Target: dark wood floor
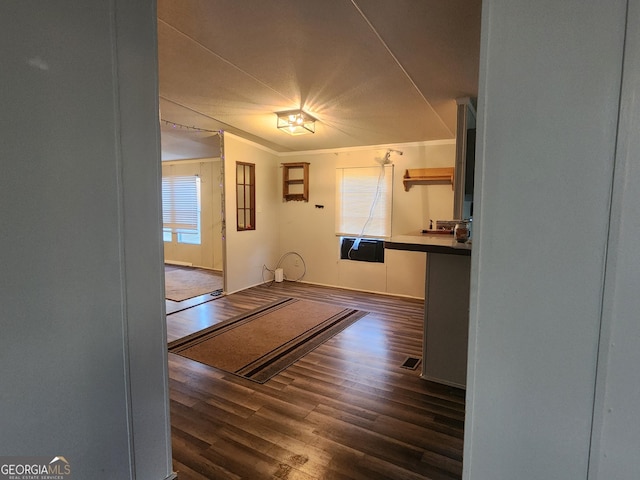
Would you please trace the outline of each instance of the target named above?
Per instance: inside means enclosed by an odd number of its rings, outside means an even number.
[[[253,288],[168,315],[168,337],[170,341],[282,296],[312,299],[365,310],[370,313],[264,384],[255,383],[173,354],[169,354],[171,413],[174,467],[179,479],[363,479],[460,479],[462,469],[464,391],[420,380],[418,370],[408,370],[400,367],[407,356],[421,356],[423,302],[419,301],[288,282]]]

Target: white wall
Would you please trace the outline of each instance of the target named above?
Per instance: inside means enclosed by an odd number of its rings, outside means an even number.
[[[8,1],[0,3],[0,62],[3,67],[0,92],[2,141],[0,147],[2,170],[0,177],[0,221],[3,231],[0,241],[0,312],[2,331],[0,338],[0,456],[61,455],[70,462],[73,478],[163,479],[171,475],[171,461],[168,406],[166,342],[162,277],[162,246],[160,241],[159,146],[157,111],[156,15],[153,1],[85,1],[39,2]]]
[[[386,250],[384,264],[339,260],[339,238],[335,234],[336,186],[336,169],[342,167],[377,166],[375,159],[381,159],[389,148],[401,150],[403,155],[392,155],[395,171],[392,222],[393,235],[416,232],[429,227],[429,220],[452,219],[453,191],[451,184],[414,185],[406,193],[402,180],[406,169],[453,166],[455,161],[455,142],[450,140],[413,144],[367,147],[287,154],[279,154],[249,141],[225,132],[223,143],[225,169],[226,261],[227,292],[231,293],[263,282],[263,264],[273,270],[284,255],[282,265],[287,279],[298,278],[304,273],[303,282],[421,298],[424,298],[425,253]],[[256,164],[257,194],[257,227],[255,231],[236,232],[235,165],[236,160]],[[309,202],[282,202],[282,163],[309,162]],[[271,280],[274,276],[264,271],[264,280]],[[302,262],[294,255],[286,255],[290,252],[296,252],[303,258]]]
[[[339,260],[339,238],[335,236],[336,194],[336,168],[344,167],[377,166],[375,159],[383,158],[388,147],[363,147],[358,149],[348,149],[280,155],[278,163],[309,162],[310,178],[309,202],[282,202],[279,209],[279,246],[281,254],[291,251],[299,252],[308,267],[304,280],[313,283],[424,298],[425,254],[417,252],[385,251],[385,264]],[[453,191],[450,185],[415,185],[406,193],[401,180],[407,168],[453,166],[455,159],[455,143],[450,141],[388,146],[403,151],[403,155],[391,155],[394,166],[394,184],[392,234],[402,234],[419,231],[429,226],[429,219],[452,219]],[[277,191],[282,192],[282,173],[279,169]],[[291,276],[296,276],[298,272],[294,267]]]
[[[486,0],[483,5],[474,240],[464,463],[464,478],[473,480],[586,479],[588,472],[606,258],[625,23],[625,1],[587,2],[576,0],[545,2]],[[639,277],[622,268],[620,279]],[[625,253],[636,255],[635,248],[627,244]],[[621,334],[638,330],[622,326]],[[637,403],[627,411],[637,415]],[[600,478],[631,478],[631,476],[604,476]],[[629,357],[637,361],[637,352]]]
[[[225,292],[232,293],[262,283],[263,264],[272,268],[279,256],[277,247],[279,222],[278,215],[282,192],[275,188],[279,171],[275,154],[235,135],[225,132],[223,138],[223,157],[225,173],[226,259],[225,268]],[[255,163],[256,185],[256,230],[237,231],[236,214],[236,162]]]

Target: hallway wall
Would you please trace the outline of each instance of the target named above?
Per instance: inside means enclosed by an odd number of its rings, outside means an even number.
[[[547,2],[485,0],[483,11],[476,182],[468,373],[467,408],[463,478],[471,480],[535,480],[544,479],[583,480],[589,475],[591,439],[606,269],[612,187],[616,157],[616,141],[627,1],[589,2],[574,0]],[[630,478],[613,469],[601,479]],[[637,463],[636,454],[624,460]],[[637,404],[628,412],[637,415]]]
[[[0,3],[0,62],[3,66],[0,93],[1,127],[0,221],[3,231],[0,241],[0,311],[2,330],[0,339],[0,456],[65,456],[74,478],[159,480],[172,477],[168,411],[167,362],[162,273],[159,146],[155,2],[150,0],[134,2],[86,0],[65,2],[33,2],[9,1]]]

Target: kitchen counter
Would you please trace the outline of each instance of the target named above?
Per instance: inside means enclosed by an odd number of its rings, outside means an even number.
[[[425,234],[418,232],[394,236],[385,242],[385,248],[397,250],[420,251],[430,253],[437,253],[459,255],[471,255],[471,250],[472,246],[470,242],[464,243],[458,242],[454,239],[452,234]]]
[[[459,243],[449,234],[424,234],[417,232],[391,237],[390,241],[385,241],[385,248],[390,249],[426,252],[426,270],[423,351],[421,378],[427,380],[461,388],[466,387],[466,374],[470,283],[471,243]]]

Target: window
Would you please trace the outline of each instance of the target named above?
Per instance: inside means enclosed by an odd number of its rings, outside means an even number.
[[[177,230],[177,239],[178,243],[197,245],[201,245],[201,233],[200,212],[200,208],[198,208],[198,222],[196,231],[188,230]]]
[[[336,233],[343,236],[362,237],[391,237],[391,229],[392,195],[393,175],[393,164],[388,166],[349,168],[338,168],[336,174]]]
[[[162,178],[163,233],[163,241],[171,242],[173,233],[177,234],[178,243],[200,244],[201,238],[201,227],[200,223],[201,201],[200,178],[196,176],[167,176]]]
[[[255,230],[255,164],[236,162],[236,184],[237,216],[237,231],[251,230]]]

